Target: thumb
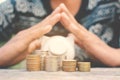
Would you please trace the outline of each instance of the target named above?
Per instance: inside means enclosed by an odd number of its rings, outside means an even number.
[[[38,49],[40,49],[40,44],[41,46],[40,40],[37,39],[37,40],[32,41],[28,47],[28,52],[31,53],[35,50]]]
[[[43,35],[51,31],[52,30],[52,26],[50,25],[48,25],[43,28],[44,30],[42,31],[44,31]]]

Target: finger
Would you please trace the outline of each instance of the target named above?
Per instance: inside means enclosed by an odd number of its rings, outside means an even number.
[[[79,30],[79,27],[74,24],[71,20],[70,17],[68,17],[66,13],[62,12],[61,15],[61,22],[64,26],[64,27],[70,31],[70,32],[74,33]]]
[[[71,32],[76,36],[76,39],[77,37],[79,41],[83,36],[82,34],[86,34],[87,30],[86,32],[86,28],[85,30],[83,26],[74,24],[66,14],[66,13],[63,12],[61,15],[61,21],[65,28]]]
[[[50,19],[49,18],[49,23],[47,22],[48,23],[44,22],[44,25],[38,25],[40,26],[36,25],[38,26],[30,29],[32,30],[29,30],[29,35],[30,33],[33,37],[33,39],[37,39],[44,35],[45,34],[51,31],[53,26],[55,25],[53,24],[55,24],[60,20],[61,16],[60,14],[57,14],[54,16]]]
[[[61,7],[60,9],[60,4],[51,14],[51,17],[58,13],[61,13],[62,11]]]
[[[60,11],[61,11],[59,7],[57,8],[56,9],[56,10],[50,15],[41,22],[26,30],[26,35],[33,35],[31,36],[33,37],[29,36],[31,39],[32,40],[36,39],[40,37],[44,34],[50,31],[52,29],[51,25],[52,26],[57,23],[60,19]],[[44,27],[45,29],[43,29]],[[45,27],[46,25],[46,28]],[[49,27],[48,28],[48,26],[49,26]]]
[[[35,50],[40,48],[40,41],[39,40],[35,40],[32,42],[31,43],[28,48],[28,52],[30,53],[34,51]]]
[[[77,23],[77,22],[74,17],[67,8],[63,3],[59,5],[61,6],[60,7],[62,11],[66,13],[72,22]]]
[[[61,14],[59,13],[57,14],[51,18],[48,24],[52,26],[54,26],[59,20],[60,22],[61,16]]]
[[[61,12],[61,11],[60,7],[57,7],[52,13],[43,20],[37,24],[32,27],[26,30],[31,31],[34,29],[36,29],[42,26],[45,26],[45,24],[49,24],[48,23],[52,17]]]
[[[60,22],[65,26],[63,27],[67,27],[66,28],[70,26],[72,22],[68,19],[70,19],[63,11],[61,14],[61,21]]]
[[[38,35],[38,37],[39,37],[51,31],[53,26],[60,20],[61,16],[60,14],[56,14],[56,15],[52,17],[49,21],[50,22],[46,24],[45,22],[45,25],[40,26],[37,28],[33,30],[32,29],[32,33],[36,36]]]
[[[57,7],[52,13],[41,22],[36,25],[36,26],[40,26],[41,24],[41,26],[47,24],[49,24],[50,20],[51,22],[51,18],[53,18],[56,14],[60,14],[61,12],[61,8],[59,7]]]
[[[49,18],[46,18],[48,19],[44,20],[40,23],[36,25],[35,26],[35,27],[31,28],[30,32],[31,30],[31,32],[35,32],[36,30],[40,32],[38,33],[42,32],[44,34],[50,31],[55,24],[59,21],[60,21],[61,16],[60,13],[55,14],[53,17]],[[52,27],[47,27],[50,26]]]

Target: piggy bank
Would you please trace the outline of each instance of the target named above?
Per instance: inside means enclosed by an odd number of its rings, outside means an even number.
[[[58,36],[54,36],[50,37],[44,36],[41,38],[40,37],[41,45],[41,51],[49,51],[49,55],[58,56],[62,56],[64,60],[65,59],[70,60],[74,59],[75,55],[74,43],[74,39],[73,38],[69,36],[70,37]]]

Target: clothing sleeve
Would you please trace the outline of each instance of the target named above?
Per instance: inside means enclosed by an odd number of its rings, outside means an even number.
[[[14,0],[0,0],[0,42],[4,41],[8,41],[7,40],[11,38],[9,37],[11,37],[13,33],[14,27],[12,27],[13,20],[15,16]]]
[[[34,25],[42,20],[46,15],[46,10],[45,10],[41,1],[42,0],[0,0],[0,41],[5,41],[9,40],[12,35],[13,34],[19,32],[21,30],[28,28],[33,25]]]

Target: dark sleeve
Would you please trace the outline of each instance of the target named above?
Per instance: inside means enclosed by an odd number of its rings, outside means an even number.
[[[41,0],[0,0],[0,42],[3,41],[1,42],[9,40],[12,35],[13,34],[19,32],[19,31],[30,27],[31,26],[32,26],[39,22],[45,17],[46,17],[47,14],[45,9],[44,8],[42,3]],[[2,1],[4,2],[1,2]]]
[[[0,41],[8,41],[6,40],[10,39],[11,35],[12,36],[14,28],[12,26],[13,20],[15,16],[15,11],[14,4],[14,0],[1,0],[0,5]]]

